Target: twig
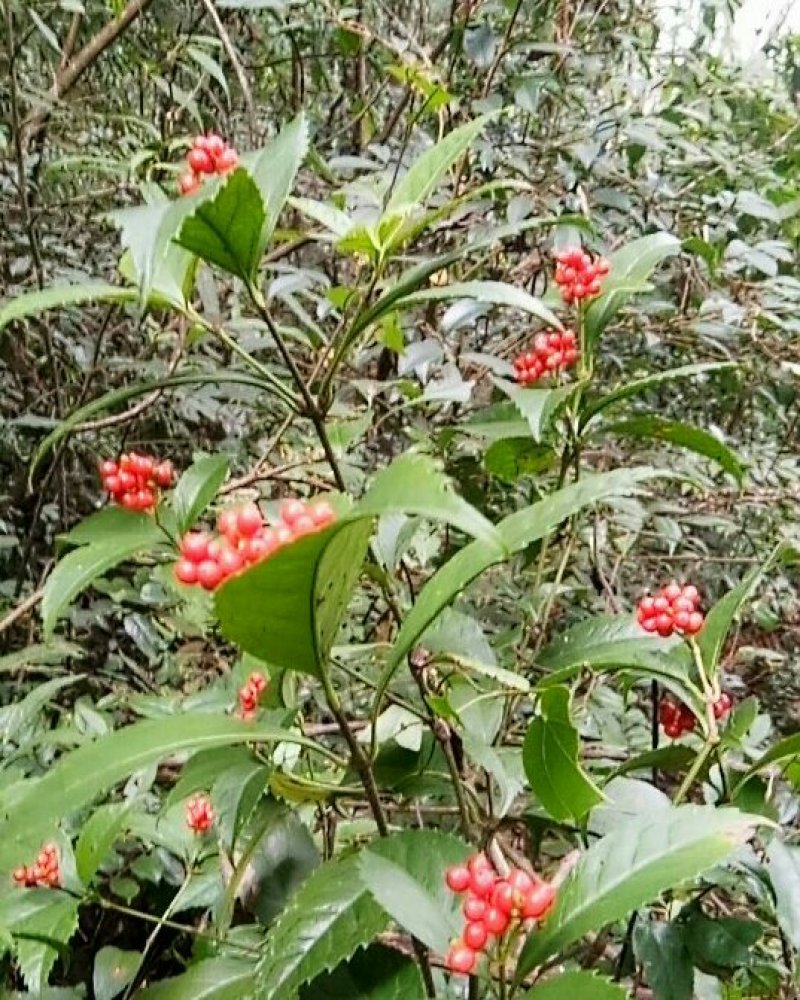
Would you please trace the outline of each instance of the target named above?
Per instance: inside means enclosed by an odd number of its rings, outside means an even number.
[[[44,587],[40,587],[14,608],[0,621],[0,635],[4,632],[22,617],[34,608],[41,600],[44,594]]]
[[[224,50],[232,66],[244,98],[250,120],[251,136],[254,140],[257,133],[257,117],[254,102],[245,71],[230,37],[214,5],[213,0],[201,0],[204,7],[210,18],[219,37]]]
[[[52,103],[57,102],[71,89],[83,74],[141,13],[149,7],[153,0],[131,0],[117,19],[108,22],[77,54],[64,68],[58,71],[49,95]],[[31,114],[23,125],[23,148],[27,146],[39,133],[47,123],[51,111],[51,107],[41,107]],[[10,10],[10,4],[5,4],[6,8]]]

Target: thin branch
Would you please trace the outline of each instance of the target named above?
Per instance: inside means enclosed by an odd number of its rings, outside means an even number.
[[[212,0],[201,0],[204,7],[219,37],[224,50],[232,66],[244,98],[250,120],[251,136],[254,139],[257,132],[257,117],[253,98],[244,68],[228,33]]]

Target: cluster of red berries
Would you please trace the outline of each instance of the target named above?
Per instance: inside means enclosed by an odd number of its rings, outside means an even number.
[[[215,813],[209,796],[204,793],[196,793],[188,802],[186,808],[186,824],[195,834],[202,835],[212,828],[215,818]]]
[[[179,178],[178,184],[181,195],[192,195],[200,189],[203,177],[207,175],[226,175],[238,167],[239,157],[235,150],[218,134],[211,133],[196,138],[187,157],[187,169]]]
[[[453,942],[446,957],[446,965],[451,972],[469,975],[474,971],[480,953],[488,947],[493,937],[501,937],[527,919],[540,919],[550,910],[555,898],[555,889],[548,883],[531,875],[519,868],[512,869],[506,877],[500,877],[484,854],[479,853],[471,857],[465,864],[452,867],[446,872],[446,884],[453,892],[466,894],[463,910],[465,922],[461,937]]]
[[[59,858],[57,847],[53,844],[46,844],[39,852],[32,866],[23,866],[13,871],[13,880],[18,885],[28,887],[38,886],[52,888],[59,888],[61,881]]]
[[[687,706],[668,698],[663,698],[659,705],[659,721],[666,735],[672,739],[678,739],[681,735],[694,731],[696,724],[695,717]],[[722,692],[719,697],[713,704],[712,708],[715,719],[719,721],[725,718],[733,708],[733,698],[726,692]]]
[[[129,510],[140,511],[152,510],[157,500],[159,490],[172,486],[175,478],[175,473],[171,462],[167,460],[162,461],[141,453],[133,452],[121,456],[117,462],[110,460],[103,461],[100,466],[100,473],[104,488],[112,500]]]
[[[516,382],[522,385],[529,385],[536,382],[543,376],[552,374],[573,364],[578,359],[579,353],[575,331],[566,330],[562,332],[540,333],[535,336],[531,351],[517,357],[514,362]]]
[[[662,588],[656,596],[646,596],[641,599],[637,608],[637,621],[647,632],[656,632],[664,638],[675,632],[691,636],[700,631],[704,623],[704,616],[699,610],[699,596],[697,588],[692,585],[680,585],[674,581]]]
[[[217,520],[218,537],[213,537],[203,532],[191,532],[184,536],[180,544],[181,557],[176,564],[175,575],[180,582],[189,585],[197,584],[207,590],[213,590],[232,575],[247,567],[263,561],[278,550],[302,537],[328,527],[335,519],[334,510],[325,500],[309,504],[299,499],[289,499],[280,504],[278,524],[270,526],[265,522],[257,505],[252,502],[223,509]]]
[[[251,721],[255,718],[259,702],[262,695],[268,687],[268,680],[261,674],[254,671],[248,678],[244,685],[239,689],[238,696],[240,715],[244,721]]]
[[[564,302],[570,304],[600,295],[602,280],[609,272],[610,268],[609,262],[603,258],[594,259],[580,247],[575,247],[554,254],[557,264],[555,279],[560,288]]]

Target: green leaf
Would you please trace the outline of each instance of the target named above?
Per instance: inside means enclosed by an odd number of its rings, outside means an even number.
[[[268,212],[261,239],[260,252],[264,250],[274,230],[281,212],[293,187],[296,176],[308,151],[309,139],[307,122],[304,115],[300,114],[288,125],[260,152],[250,171]]]
[[[82,825],[75,848],[75,858],[77,873],[83,884],[88,887],[125,827],[130,810],[126,803],[109,803],[96,808]]]
[[[800,848],[787,846],[776,836],[770,843],[767,852],[767,869],[775,897],[775,909],[780,926],[795,950],[800,950]]]
[[[696,639],[706,671],[710,675],[715,671],[720,659],[726,638],[734,620],[755,590],[764,574],[771,566],[781,551],[776,547],[762,565],[755,568],[746,575],[737,586],[724,595],[710,610],[706,617],[703,628]]]
[[[351,594],[360,574],[372,528],[371,518],[353,520],[343,520],[323,531],[307,536],[280,550],[268,559],[233,577],[216,591],[215,605],[221,628],[226,637],[254,656],[281,667],[320,676]]]
[[[678,421],[669,420],[653,415],[643,415],[624,421],[603,425],[593,433],[609,433],[626,436],[658,440],[673,444],[715,461],[725,471],[741,483],[745,475],[745,467],[735,452],[712,434],[700,428]]]
[[[84,654],[83,649],[75,644],[63,641],[56,640],[46,644],[34,644],[12,653],[0,657],[0,673],[18,670],[23,671],[41,666],[63,664],[66,659],[80,659]]]
[[[65,285],[55,285],[39,290],[21,295],[6,302],[0,309],[0,331],[12,321],[37,315],[48,310],[65,308],[71,306],[100,302],[113,303],[136,303],[139,299],[139,292],[134,288],[125,288],[102,282],[86,282],[81,284]]]
[[[534,987],[523,995],[523,1000],[625,1000],[628,992],[618,985],[587,971],[574,970],[556,974],[551,978]]]
[[[246,170],[240,167],[234,171],[211,199],[201,201],[183,223],[176,241],[181,246],[208,262],[247,282],[253,278],[261,257],[262,249],[262,233],[266,220],[264,201],[256,184]]]
[[[450,940],[458,934],[457,922],[449,919],[425,888],[400,866],[367,850],[361,853],[359,870],[360,876],[374,898],[398,924],[429,947],[440,953],[446,952]]]
[[[28,780],[5,788],[0,796],[0,866],[9,868],[20,864],[29,850],[29,845],[43,839],[57,822],[67,815],[79,810],[137,770],[179,752],[250,742],[293,742],[313,748],[314,744],[295,734],[265,722],[247,723],[233,718],[208,715],[178,715],[171,717],[144,721],[109,733],[64,755],[39,780]]]
[[[362,947],[370,943],[388,927],[389,919],[367,890],[359,876],[359,856],[350,856],[327,863],[315,870],[298,891],[285,911],[270,931],[264,956],[258,967],[256,996],[268,995],[271,1000],[295,1000],[299,987],[336,967]]]
[[[77,928],[79,901],[63,892],[43,888],[26,890],[23,896],[20,890],[0,902],[0,923],[12,930],[15,940],[15,953],[20,972],[30,993],[37,997],[41,996],[47,986],[49,975],[60,953],[66,952],[66,946]]]
[[[351,219],[346,213],[328,204],[307,198],[295,197],[289,199],[290,205],[321,224],[337,239],[345,236],[351,226]]]
[[[422,302],[453,299],[470,299],[475,301],[513,308],[535,316],[548,326],[558,329],[563,329],[560,321],[543,302],[523,289],[502,282],[489,280],[461,282],[427,288],[404,297],[398,304],[399,309]]]
[[[198,459],[182,474],[175,488],[172,500],[172,506],[177,519],[179,531],[182,533],[191,528],[217,493],[224,481],[229,467],[229,459],[223,455],[212,455]]]
[[[192,966],[183,974],[163,981],[136,993],[137,1000],[240,1000],[251,995],[254,983],[253,963],[234,959],[217,957],[202,961]]]
[[[629,495],[638,491],[642,482],[666,473],[644,467],[619,470],[585,478],[552,494],[544,499],[507,517],[497,526],[500,537],[500,544],[477,540],[469,544],[449,560],[426,584],[406,618],[394,643],[380,685],[376,704],[395,672],[428,626],[473,580],[490,567],[507,559],[509,554],[517,552],[551,532],[561,523],[587,506],[615,497]]]
[[[418,964],[391,948],[380,945],[373,945],[356,953],[350,961],[340,964],[333,972],[321,975],[310,984],[300,989],[300,1000],[425,1000],[426,995]]]
[[[153,290],[168,302],[181,308],[185,305],[184,287],[193,265],[193,257],[172,241],[184,217],[193,210],[196,199],[180,199],[172,203],[157,186],[151,185],[145,190],[150,203],[111,212],[110,219],[120,228],[122,244],[128,251],[132,265],[130,279],[138,285],[140,302],[149,301]]]
[[[496,387],[511,399],[517,409],[527,421],[534,441],[541,442],[555,414],[574,390],[574,386],[565,386],[548,389],[518,386],[503,379],[493,378]]]
[[[444,884],[443,872],[450,866],[464,861],[470,852],[467,844],[452,835],[434,830],[407,830],[372,843],[367,851],[362,852],[359,870],[363,881],[375,898],[396,922],[437,951],[445,952],[450,939],[458,934],[460,922],[457,900]]]
[[[692,364],[651,374],[639,379],[627,381],[616,389],[589,403],[583,409],[578,423],[581,430],[587,426],[592,418],[604,410],[625,399],[645,392],[665,382],[734,369],[738,367],[738,362],[708,362]]]
[[[648,289],[647,280],[657,265],[667,258],[680,252],[680,241],[666,232],[660,232],[636,239],[611,255],[609,259],[611,267],[609,275],[604,281],[602,294],[591,303],[586,315],[586,329],[590,343],[594,343],[605,328],[629,298],[634,294]]]
[[[753,827],[764,822],[763,818],[744,814],[734,809],[718,809],[708,806],[683,805],[669,811],[659,810],[656,816],[645,816],[631,821],[595,843],[585,852],[559,892],[555,906],[544,926],[528,937],[518,963],[518,980],[551,955],[558,953],[591,931],[597,932],[611,922],[622,919],[666,890],[685,884],[726,859],[737,846],[750,836]]]
[[[665,654],[681,642],[676,638],[666,639],[644,633],[632,614],[597,616],[576,624],[561,634],[537,655],[537,664],[554,674],[560,682],[587,667],[603,670],[619,668],[639,668],[670,673],[676,669]]]
[[[150,550],[165,538],[153,518],[146,518],[147,523],[126,520],[126,530],[120,533],[114,532],[105,533],[90,544],[83,544],[60,560],[46,582],[42,602],[41,613],[45,635],[51,634],[59,617],[64,614],[74,598],[108,570],[143,551]]]
[[[570,717],[570,690],[565,687],[552,687],[541,693],[538,700],[539,714],[531,723],[526,734],[523,747],[523,765],[532,790],[548,813],[558,821],[574,820],[579,821],[596,805],[604,799],[603,795],[581,768],[579,762],[580,739]]]
[[[708,917],[698,909],[693,909],[685,919],[685,939],[695,965],[707,971],[713,971],[747,966],[751,959],[751,949],[763,934],[764,928],[756,921],[723,916]]]
[[[85,674],[54,678],[33,688],[25,697],[6,706],[0,708],[0,740],[6,744],[16,740],[25,729],[36,719],[40,712],[56,694],[64,688],[82,679]]]
[[[423,204],[436,189],[446,173],[466,151],[482,130],[491,116],[484,115],[455,129],[419,157],[396,186],[381,220],[382,225],[391,215],[405,213],[410,208]]]
[[[93,975],[93,987],[95,1000],[113,1000],[134,978],[141,962],[141,954],[136,951],[125,951],[112,946],[107,946],[100,949],[95,956]]]
[[[653,992],[654,1000],[694,1000],[694,972],[692,960],[687,948],[683,928],[676,923],[652,922],[637,924],[633,937],[635,955],[643,966],[647,982]]]
[[[414,515],[451,524],[466,534],[495,543],[499,540],[495,526],[478,511],[454,491],[452,479],[443,473],[432,458],[426,455],[411,453],[397,458],[386,468],[377,474],[366,494],[357,506],[357,513],[369,517],[398,513]]]
[[[796,733],[779,741],[765,753],[745,772],[736,785],[732,793],[732,797],[744,786],[749,779],[759,771],[773,764],[787,762],[792,760],[800,755],[800,733]]]
[[[160,530],[152,515],[130,511],[115,504],[108,504],[85,518],[74,527],[64,538],[65,544],[78,546],[95,544],[104,545],[117,539],[128,539],[147,538],[149,544],[156,545],[166,541],[166,535]]]

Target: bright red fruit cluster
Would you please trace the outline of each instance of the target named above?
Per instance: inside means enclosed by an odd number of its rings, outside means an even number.
[[[188,802],[186,808],[186,824],[196,834],[205,834],[212,826],[215,819],[215,813],[209,796],[204,793],[197,793]]]
[[[597,296],[601,290],[602,279],[609,273],[610,267],[609,262],[603,258],[594,259],[580,247],[565,250],[554,254],[557,264],[555,280],[560,287],[564,302],[569,304]]]
[[[695,729],[696,721],[695,717],[688,707],[669,698],[663,698],[659,705],[659,721],[666,735],[672,739],[677,739],[685,733],[691,732]]]
[[[659,720],[666,735],[672,739],[676,739],[685,733],[692,732],[696,725],[696,719],[688,707],[669,698],[663,698],[659,706]],[[722,692],[719,697],[713,704],[712,708],[715,719],[722,720],[729,714],[733,705],[733,698],[726,692]]]
[[[100,466],[100,473],[104,488],[115,502],[130,510],[139,511],[151,511],[156,503],[159,490],[172,486],[175,478],[174,470],[171,461],[162,461],[147,455],[135,452],[121,455],[118,462],[111,460],[103,461]]]
[[[641,599],[637,608],[637,621],[647,632],[656,632],[665,638],[675,632],[687,635],[693,635],[700,631],[704,623],[704,616],[699,610],[699,596],[697,588],[692,585],[680,585],[674,581],[662,588],[656,596],[646,596]]]
[[[479,853],[471,857],[465,864],[452,867],[446,872],[446,883],[453,892],[466,894],[463,910],[465,922],[461,937],[452,943],[446,958],[447,967],[454,973],[471,974],[475,969],[479,953],[485,950],[494,938],[501,937],[527,919],[540,919],[549,911],[555,899],[555,889],[548,883],[531,875],[516,867],[505,877],[499,876],[485,855]]]
[[[58,848],[53,844],[47,844],[42,847],[32,866],[23,866],[13,871],[13,881],[20,886],[31,887],[36,886],[54,888],[59,888],[61,881]]]
[[[579,356],[576,334],[569,329],[562,332],[540,333],[535,337],[530,351],[517,357],[514,362],[516,381],[523,386],[533,384],[543,376],[552,374],[573,364]]]
[[[192,532],[184,536],[180,543],[181,557],[176,564],[175,575],[179,582],[190,585],[196,584],[207,590],[213,590],[232,575],[247,567],[263,561],[280,549],[305,535],[312,534],[329,526],[335,519],[334,510],[325,500],[309,504],[299,499],[291,499],[283,502],[279,509],[279,522],[271,527],[265,522],[257,505],[253,502],[226,508],[220,513],[217,521],[218,537],[212,537],[202,532]]]
[[[252,721],[255,717],[259,702],[262,695],[268,687],[268,681],[261,673],[253,672],[238,692],[238,696],[241,718],[245,721]]]
[[[180,176],[178,184],[181,195],[193,194],[200,189],[204,175],[225,175],[238,167],[239,157],[235,150],[218,134],[211,133],[204,136],[198,136],[194,141],[193,146],[187,157],[187,170]]]

